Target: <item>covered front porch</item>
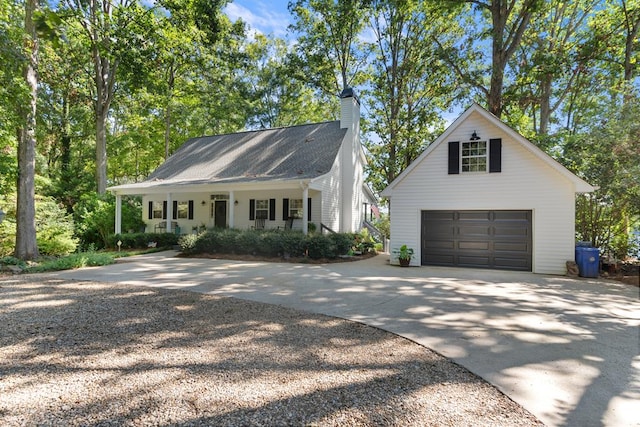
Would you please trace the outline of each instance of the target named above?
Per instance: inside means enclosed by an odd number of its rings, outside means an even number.
[[[311,188],[309,182],[299,181],[294,183],[262,183],[262,185],[205,185],[188,187],[176,185],[148,185],[143,188],[136,188],[135,184],[124,187],[120,192],[116,186],[110,190],[116,195],[115,233],[121,233],[121,215],[122,197],[128,195],[141,195],[143,199],[143,219],[146,225],[145,232],[169,232],[179,234],[190,234],[211,227],[246,229],[297,229],[306,234],[309,230],[309,223],[314,223],[319,228],[322,221],[322,194],[320,190]]]

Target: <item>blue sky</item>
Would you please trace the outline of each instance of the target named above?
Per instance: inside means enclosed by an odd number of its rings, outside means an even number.
[[[270,34],[280,38],[284,38],[286,34],[287,28],[291,21],[291,17],[287,8],[288,0],[236,0],[227,4],[224,10],[231,20],[234,21],[240,18],[250,26],[252,30],[268,35]]]

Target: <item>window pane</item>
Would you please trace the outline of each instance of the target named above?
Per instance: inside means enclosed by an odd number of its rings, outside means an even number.
[[[257,219],[267,219],[268,217],[269,205],[269,201],[270,200],[267,199],[263,200],[256,200],[255,217]]]
[[[188,202],[178,202],[177,211],[177,218],[180,219],[188,219]]]
[[[469,142],[463,142],[462,145],[461,166],[462,172],[486,172],[487,162],[487,146],[486,141],[471,141]]]
[[[301,199],[291,199],[289,203],[289,216],[295,218],[302,218],[303,208],[303,200]]]
[[[163,203],[161,202],[157,202],[157,201],[153,203],[153,218],[156,219],[162,219],[163,207]]]

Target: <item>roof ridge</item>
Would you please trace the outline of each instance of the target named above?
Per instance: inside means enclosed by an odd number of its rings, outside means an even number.
[[[189,138],[189,140],[202,138],[219,137],[232,135],[236,135],[252,133],[264,132],[285,129],[289,129],[302,127],[307,126],[314,126],[339,122],[339,120],[332,120],[326,121],[313,123],[299,124],[295,125],[270,128],[250,130],[246,130],[216,134],[202,135],[194,137]]]

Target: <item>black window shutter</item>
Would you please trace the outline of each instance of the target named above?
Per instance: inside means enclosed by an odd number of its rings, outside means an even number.
[[[167,200],[163,201],[163,208],[162,219],[167,219]]]
[[[255,218],[255,199],[250,199],[249,207],[250,211],[249,218],[250,220],[254,220]]]
[[[178,203],[177,201],[173,201],[172,206],[173,204],[172,213],[172,219],[177,219],[177,209]]]
[[[306,218],[310,221],[311,219],[312,207],[311,203],[312,199],[310,198],[308,198],[308,212],[307,214],[308,218]]]
[[[194,202],[193,200],[189,200],[188,203],[188,219],[192,220],[193,218],[194,220]]]
[[[489,156],[489,172],[494,173],[501,172],[501,138],[495,139],[490,139]]]
[[[274,221],[276,218],[276,199],[270,199],[269,202],[269,219],[270,221]]]
[[[448,174],[459,174],[459,170],[460,160],[459,162],[460,154],[460,141],[453,141],[448,143],[449,148],[448,159]]]
[[[283,201],[283,220],[287,220],[289,216],[289,200],[288,198],[284,198]]]
[[[148,214],[148,218],[149,220],[153,219],[153,201],[149,201],[148,204],[149,210]]]

